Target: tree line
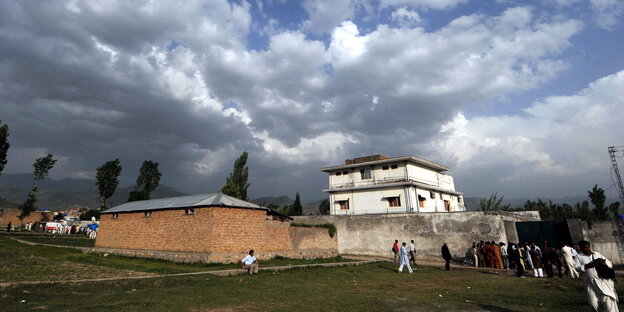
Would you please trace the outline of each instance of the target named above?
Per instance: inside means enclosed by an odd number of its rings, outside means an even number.
[[[604,190],[596,185],[592,189],[587,192],[588,199],[573,205],[565,203],[560,204],[554,203],[550,200],[546,201],[539,199],[537,201],[527,200],[522,207],[512,208],[510,204],[503,203],[503,196],[499,197],[497,193],[493,193],[489,198],[480,198],[480,207],[482,211],[502,210],[503,211],[538,211],[542,220],[560,220],[577,218],[590,223],[600,221],[606,221],[618,218],[618,211],[620,206],[620,202],[616,202],[606,205],[606,196]]]

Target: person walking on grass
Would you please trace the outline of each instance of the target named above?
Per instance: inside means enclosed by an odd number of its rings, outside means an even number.
[[[618,312],[619,310],[617,305],[618,297],[616,292],[613,278],[599,275],[598,271],[609,271],[613,268],[613,264],[606,258],[598,252],[593,252],[589,242],[582,240],[579,244],[580,252],[575,263],[576,268],[584,273],[583,280],[589,304],[593,307],[594,311]]]
[[[258,263],[257,259],[254,254],[255,254],[253,249],[251,250],[250,250],[248,255],[242,259],[242,265],[243,269],[247,270],[249,275],[256,273],[257,275],[258,271]]]
[[[446,242],[445,241],[443,245],[441,248],[441,254],[443,258],[445,261],[445,267],[446,271],[449,271],[450,269],[450,261],[452,260],[452,256],[450,252]]]
[[[393,262],[397,263],[399,259],[399,249],[398,240],[395,240],[394,244],[393,245],[392,250],[394,255],[394,259]]]
[[[415,249],[414,240],[411,240],[411,242],[409,246],[410,261],[412,262],[415,267],[416,265],[415,256],[416,252]]]
[[[561,251],[566,273],[570,272],[569,273],[572,278],[578,278],[580,274],[576,271],[575,266],[575,261],[573,255],[572,248],[566,243],[564,243],[562,248]]]
[[[403,269],[404,265],[406,265],[408,269],[409,273],[413,273],[413,271],[409,263],[407,250],[406,248],[406,244],[407,243],[403,242],[401,247],[400,248],[400,264],[399,268],[397,272],[400,273],[404,270]]]

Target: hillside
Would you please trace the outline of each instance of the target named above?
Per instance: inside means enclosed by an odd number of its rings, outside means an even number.
[[[94,180],[84,179],[63,179],[59,180],[47,179],[40,183],[37,195],[38,200],[36,204],[37,208],[49,208],[52,210],[62,210],[70,208],[99,208],[100,204],[97,189]],[[25,200],[31,187],[32,179],[32,175],[28,174],[3,174],[0,178],[0,207],[5,201],[8,207],[16,207]],[[121,204],[126,202],[133,187],[118,188],[108,203],[109,207]],[[160,198],[185,195],[185,194],[165,185],[161,185],[152,192],[151,199]]]

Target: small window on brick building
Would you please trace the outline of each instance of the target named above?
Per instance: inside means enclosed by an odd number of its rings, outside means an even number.
[[[430,192],[430,198],[435,199],[436,197],[434,192]]]
[[[401,206],[400,197],[398,196],[394,197],[388,197],[388,203],[389,207],[399,207]]]
[[[391,169],[397,169],[398,167],[398,165],[397,164],[393,164],[392,166],[391,164]]]
[[[387,165],[383,166],[382,165],[382,170],[389,170],[389,166]]]
[[[340,209],[341,210],[348,210],[349,208],[349,204],[348,200],[340,200],[342,201],[337,201],[338,205],[339,203]]]
[[[147,211],[143,213],[145,214],[144,215],[147,219],[147,217],[151,217],[152,213],[153,212]]]
[[[118,219],[119,215],[117,213],[113,213],[115,214],[112,214],[112,218],[114,219]]]
[[[346,171],[343,171],[342,174],[344,175],[346,175],[350,172]]]
[[[340,170],[339,172],[338,170],[335,174],[336,176],[340,176],[341,174]]]
[[[420,195],[418,195],[419,208],[425,208],[426,200],[426,198]]]
[[[195,213],[194,209],[192,208],[188,208],[190,209],[185,209],[185,215],[194,215]]]

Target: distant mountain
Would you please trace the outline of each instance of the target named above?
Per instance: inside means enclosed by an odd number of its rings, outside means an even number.
[[[38,184],[39,189],[44,189],[62,191],[69,191],[73,192],[77,191],[81,192],[86,191],[97,191],[97,188],[95,184],[95,180],[85,179],[76,179],[68,178],[57,180],[47,177]],[[19,189],[24,188],[30,189],[33,181],[33,174],[2,174],[0,177],[0,187]]]
[[[40,182],[37,195],[38,200],[36,204],[37,208],[49,208],[52,210],[62,210],[70,208],[99,208],[100,204],[98,192],[95,184],[95,180],[83,179],[64,179],[56,180],[48,178]],[[26,199],[32,185],[32,174],[4,174],[0,176],[0,207],[15,207]],[[165,185],[161,185],[152,192],[151,197],[153,199],[186,195],[185,194]],[[119,188],[108,202],[109,207],[115,206],[126,202],[133,186],[129,187]]]
[[[20,205],[19,204],[12,202],[9,201],[4,198],[0,197],[0,208],[16,208]]]
[[[294,200],[289,197],[285,195],[284,196],[264,197],[262,197],[250,200],[250,201],[259,205],[266,206],[273,204],[278,206],[289,205],[293,204]]]
[[[280,207],[286,205],[292,205],[295,200],[285,195],[284,196],[262,197],[250,200],[252,202],[266,207],[269,205],[274,204]],[[318,208],[320,204],[324,199],[320,199],[306,204],[302,204],[303,210],[303,215],[311,215],[309,214],[315,215],[319,214]]]

